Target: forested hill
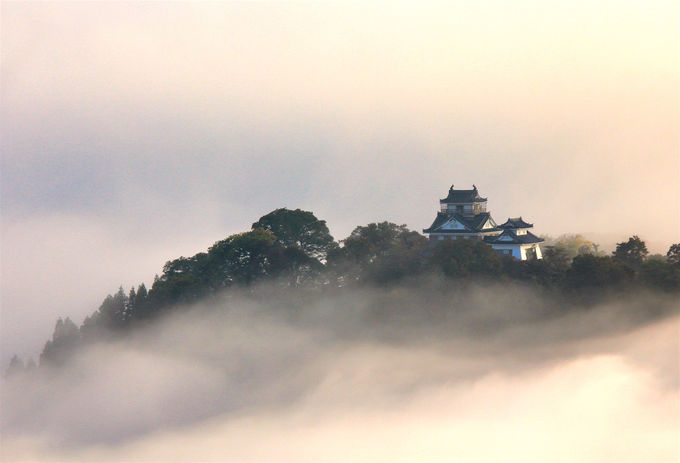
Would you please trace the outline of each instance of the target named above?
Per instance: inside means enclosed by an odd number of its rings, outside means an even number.
[[[499,256],[484,242],[472,240],[442,241],[432,248],[424,236],[401,225],[385,222],[356,227],[348,237],[338,243],[331,235],[324,220],[319,220],[310,211],[277,209],[256,221],[249,231],[233,235],[217,242],[205,252],[168,261],[149,289],[143,283],[127,292],[121,287],[115,294],[107,296],[99,308],[78,327],[69,318],[57,320],[53,338],[47,342],[40,358],[40,365],[59,365],[80,345],[123,333],[138,324],[179,307],[216,296],[231,288],[249,288],[255,292],[263,281],[293,291],[322,291],[370,285],[383,287],[404,284],[431,275],[464,282],[478,280],[508,282],[522,282],[544,288],[559,297],[565,295],[589,295],[621,293],[644,288],[666,292],[680,292],[680,244],[673,244],[666,255],[649,256],[645,243],[636,236],[619,244],[612,255],[603,255],[594,244],[577,235],[562,237],[544,245],[543,260],[518,261],[508,256]],[[23,361],[14,356],[7,374],[26,368]]]

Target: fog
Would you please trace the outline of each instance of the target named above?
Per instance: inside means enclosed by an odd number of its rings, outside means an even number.
[[[195,253],[232,233],[243,231],[261,216],[278,207],[303,208],[328,221],[333,236],[342,240],[356,226],[386,219],[419,230],[429,225],[450,183],[465,189],[476,183],[496,221],[519,215],[536,224],[536,234],[596,233],[611,245],[637,233],[653,252],[665,252],[671,243],[680,241],[678,161],[678,6],[673,2],[524,2],[339,3],[75,2],[2,2],[0,20],[2,127],[0,168],[2,219],[1,247],[2,365],[15,353],[36,357],[58,316],[72,316],[78,323],[119,286],[149,285],[166,260]]]
[[[260,287],[253,293],[229,292],[211,303],[180,308],[120,339],[83,348],[63,369],[45,369],[4,380],[2,387],[2,461],[582,461],[671,462],[680,456],[677,437],[680,391],[678,335],[680,305],[677,300],[653,293],[580,305],[570,301],[559,301],[528,287],[481,284],[452,288],[450,282],[427,280],[392,289],[348,289],[323,293]]]
[[[119,286],[150,285],[166,260],[199,252],[230,234],[246,230],[261,216],[279,207],[303,208],[326,220],[335,239],[345,238],[355,226],[388,219],[418,231],[429,225],[448,186],[478,187],[496,221],[519,215],[534,223],[536,234],[584,233],[607,248],[637,233],[655,254],[680,241],[680,190],[678,144],[678,5],[672,2],[528,2],[356,3],[209,3],[3,2],[0,6],[1,101],[0,174],[0,360],[4,370],[13,354],[36,359],[60,315],[79,323]],[[418,288],[290,296],[271,289],[257,297],[233,293],[209,305],[185,308],[118,341],[87,347],[62,369],[2,381],[2,461],[641,461],[678,461],[678,306],[658,295],[642,294],[631,300],[576,307],[520,286],[442,290],[436,281]]]

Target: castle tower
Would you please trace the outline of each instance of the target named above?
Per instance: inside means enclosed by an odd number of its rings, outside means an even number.
[[[472,190],[455,190],[452,184],[446,198],[440,200],[441,212],[451,215],[454,214],[459,214],[465,217],[472,217],[480,213],[486,212],[486,208],[487,198],[482,198],[479,194],[475,184]]]
[[[471,239],[482,240],[494,249],[498,254],[511,256],[521,260],[533,258],[541,259],[542,255],[539,243],[545,241],[528,231],[534,225],[524,221],[522,217],[510,218],[500,226],[496,224],[487,209],[487,199],[480,196],[474,184],[472,190],[456,190],[452,185],[446,198],[440,200],[440,210],[431,226],[422,231],[429,235],[430,243],[434,245],[441,241],[449,239]]]
[[[473,190],[455,190],[452,185],[446,198],[440,200],[440,211],[431,226],[422,231],[429,235],[432,244],[445,239],[482,239],[486,236],[500,234],[503,230],[499,228],[486,210],[487,199],[480,196],[477,189],[473,184]]]

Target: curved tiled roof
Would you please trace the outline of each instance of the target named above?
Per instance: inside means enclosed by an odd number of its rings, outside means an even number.
[[[521,216],[516,218],[510,218],[504,223],[498,226],[501,228],[506,229],[528,228],[532,228],[533,224],[528,223],[524,221]]]
[[[440,203],[463,203],[482,202],[486,202],[488,198],[483,198],[479,196],[477,188],[473,185],[473,190],[455,190],[452,185],[450,189],[446,198],[440,200]]]
[[[484,241],[489,244],[529,244],[543,242],[545,239],[540,238],[529,232],[525,234],[519,235],[512,230],[506,229],[500,235],[484,237]]]
[[[498,227],[488,228],[482,228],[487,221],[487,220],[491,219],[493,225],[493,220],[488,212],[478,214],[472,217],[466,217],[460,214],[450,214],[439,212],[432,225],[428,228],[423,230],[424,233],[450,233],[457,234],[464,233],[496,232],[502,230]],[[441,229],[440,227],[442,226],[451,219],[454,219],[466,229]]]
[[[429,228],[422,230],[426,233],[427,233],[435,229],[436,229],[442,225],[447,221],[449,217],[450,216],[445,213],[441,212],[438,212],[436,217],[435,219]]]

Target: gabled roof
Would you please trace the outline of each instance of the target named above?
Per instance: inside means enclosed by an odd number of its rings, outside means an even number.
[[[484,237],[484,241],[489,244],[529,244],[543,242],[544,240],[536,236],[530,232],[518,236],[513,230],[507,229],[500,234],[495,236],[488,236]]]
[[[440,200],[440,203],[463,203],[482,202],[486,202],[488,198],[483,198],[479,196],[477,188],[473,185],[473,190],[454,190],[452,185],[450,189],[446,198]]]
[[[496,224],[490,216],[490,212],[486,212],[480,213],[472,217],[468,217],[467,219],[471,227],[477,230],[481,230],[484,225],[487,221],[487,220],[491,220],[493,227],[491,228],[497,228]]]
[[[432,231],[437,229],[446,222],[447,222],[450,217],[450,216],[445,213],[439,212],[438,212],[436,217],[435,219],[429,228],[423,230],[424,233],[428,233]]]
[[[510,218],[504,223],[498,226],[501,228],[506,229],[533,228],[533,224],[528,223],[524,221],[521,216],[516,218]]]
[[[457,234],[464,233],[494,232],[502,230],[496,226],[488,212],[478,214],[472,217],[466,217],[460,214],[450,214],[439,212],[431,226],[427,229],[422,230],[425,233],[452,233]],[[450,229],[441,227],[452,221],[459,223],[463,228]],[[489,219],[493,226],[490,228],[481,228],[486,224]]]

